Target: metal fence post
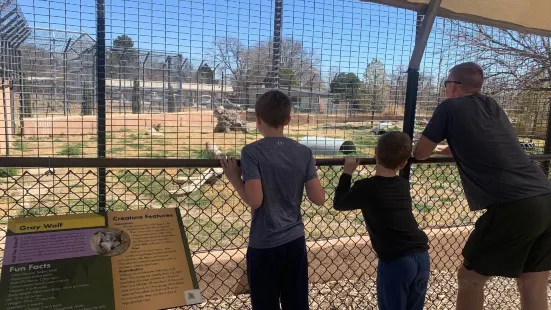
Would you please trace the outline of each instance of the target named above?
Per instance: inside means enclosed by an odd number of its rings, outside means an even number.
[[[283,0],[275,0],[274,15],[274,27],[273,32],[272,53],[272,69],[270,82],[271,86],[275,89],[279,89],[279,70],[281,55],[281,32],[282,28],[283,6]]]
[[[410,68],[408,69],[407,82],[406,94],[405,103],[405,108],[403,126],[403,131],[409,135],[413,139],[415,120],[418,88],[419,74],[419,70]],[[401,176],[409,180],[411,169],[411,163],[409,162],[400,173]]]
[[[97,32],[97,59],[96,63],[97,79],[97,106],[98,110],[97,119],[97,154],[98,158],[106,158],[106,100],[105,96],[106,84],[105,80],[106,74],[105,68],[106,60],[105,22],[105,0],[96,0]],[[99,212],[106,212],[106,168],[102,167],[98,167],[98,208]]]
[[[413,140],[416,112],[417,96],[418,88],[420,63],[437,14],[442,0],[431,0],[423,14],[424,16],[421,24],[416,33],[416,39],[414,49],[409,63],[408,72],[403,127],[403,132],[407,133]],[[409,179],[411,171],[411,163],[408,163],[400,173],[402,177]],[[417,23],[420,21],[417,18]]]

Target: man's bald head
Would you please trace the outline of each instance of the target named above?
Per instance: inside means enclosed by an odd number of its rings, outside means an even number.
[[[465,92],[478,92],[481,90],[484,80],[484,75],[483,70],[480,66],[473,62],[466,62],[457,65],[453,67],[450,71],[450,76],[454,81],[461,82],[457,86]]]

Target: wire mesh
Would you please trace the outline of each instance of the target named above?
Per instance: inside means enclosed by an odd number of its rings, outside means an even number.
[[[106,1],[106,132],[108,157],[171,158],[209,158],[205,142],[216,144],[224,154],[237,155],[244,145],[261,138],[255,127],[255,116],[252,108],[257,97],[276,84],[293,100],[293,116],[286,135],[298,140],[336,138],[353,142],[359,155],[372,157],[377,135],[390,129],[400,130],[403,117],[408,63],[422,16],[412,11],[359,1],[322,0],[312,1],[293,0],[277,6],[278,1],[259,2],[246,0],[218,2],[211,0],[197,0],[182,2],[137,0],[121,2]],[[96,154],[95,34],[94,5],[80,1],[58,0],[38,0],[19,4],[21,13],[28,22],[29,36],[18,49],[19,56],[8,61],[18,63],[23,78],[10,81],[13,121],[9,122],[16,137],[2,137],[6,142],[3,152],[19,156],[58,156],[87,157]],[[436,105],[444,99],[442,84],[450,67],[467,58],[483,65],[488,79],[484,91],[495,96],[506,110],[530,153],[542,153],[546,129],[551,79],[550,38],[438,18],[433,28],[421,67],[415,128],[419,134]],[[318,156],[332,156],[344,153],[343,149],[332,146]],[[227,109],[222,116],[214,111],[220,107]]]
[[[149,168],[145,165],[141,168],[107,168],[107,209],[116,211],[174,207],[180,209],[201,288],[207,301],[194,309],[250,309],[245,269],[245,254],[251,216],[250,211],[236,195],[229,183],[216,168]],[[328,194],[326,204],[318,207],[304,198],[302,212],[309,252],[310,301],[312,309],[376,309],[376,288],[375,283],[377,260],[368,238],[365,223],[359,211],[339,212],[332,208],[333,193],[343,168],[339,166],[319,166],[318,175]],[[454,309],[457,290],[455,271],[461,263],[461,249],[481,212],[469,212],[457,171],[453,163],[414,164],[411,179],[414,216],[430,237],[432,273],[425,309]],[[4,168],[0,180],[0,260],[2,256],[8,218],[97,212],[98,199],[97,190],[98,185],[97,170],[88,168],[66,167],[62,168]],[[519,308],[519,299],[514,280],[495,278],[486,287],[486,309],[508,309]],[[372,176],[375,166],[363,166],[354,176],[354,180]]]

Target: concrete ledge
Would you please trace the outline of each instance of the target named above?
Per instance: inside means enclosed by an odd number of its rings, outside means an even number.
[[[374,277],[376,274],[377,258],[373,250],[368,236],[359,236],[311,242],[307,242],[310,284],[347,279],[355,279],[363,277]],[[245,256],[246,248],[222,251],[213,251],[194,255],[193,260],[201,289],[205,299],[217,298],[240,294],[248,291]],[[425,231],[429,237],[430,243],[431,268],[435,270],[448,270],[454,272],[460,265],[462,261],[461,251],[466,240],[472,230],[472,226],[440,229],[430,229]]]

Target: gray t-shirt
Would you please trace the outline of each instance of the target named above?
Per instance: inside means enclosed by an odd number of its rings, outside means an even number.
[[[437,107],[423,134],[427,138],[433,142],[438,143],[446,139],[457,163],[465,194],[471,210],[479,210],[505,203],[551,193],[551,186],[541,168],[531,161],[520,145],[517,135],[507,115],[494,99],[481,94],[475,94],[470,96],[446,100]]]
[[[317,177],[315,165],[311,150],[307,147],[285,137],[268,137],[245,146],[242,151],[241,158],[241,166],[244,182],[253,179],[261,179],[263,194],[263,200],[261,206],[253,212],[249,242],[249,246],[253,248],[273,248],[304,236],[304,227],[300,207],[302,201],[305,183]]]

